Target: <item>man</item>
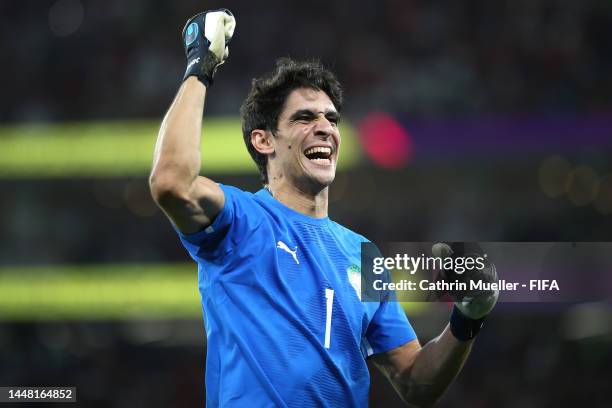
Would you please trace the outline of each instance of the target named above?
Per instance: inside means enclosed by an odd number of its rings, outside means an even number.
[[[173,223],[183,244],[199,265],[199,281],[207,338],[206,386],[207,406],[298,406],[367,406],[369,379],[366,358],[373,358],[406,402],[420,407],[434,404],[462,367],[482,320],[496,301],[490,301],[474,315],[465,304],[453,312],[450,323],[440,336],[422,347],[398,302],[361,302],[346,270],[360,262],[360,244],[367,239],[331,221],[327,216],[329,186],[333,183],[341,142],[338,124],[342,98],[340,86],[333,74],[318,64],[280,60],[273,74],[255,81],[241,109],[244,140],[261,173],[265,188],[253,195],[199,176],[201,123],[205,97],[217,68],[228,56],[227,45],[233,34],[235,19],[227,9],[198,14],[189,20],[182,33],[188,61],[184,80],[160,128],[150,182],[153,197]]]

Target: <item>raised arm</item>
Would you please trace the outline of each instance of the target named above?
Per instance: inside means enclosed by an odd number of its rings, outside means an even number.
[[[461,292],[449,293],[455,302],[449,323],[440,335],[421,347],[417,339],[387,352],[374,356],[373,361],[391,382],[404,401],[412,406],[421,407],[430,407],[440,398],[461,370],[472,348],[475,337],[481,329],[485,318],[496,304],[499,294],[499,290],[488,290],[476,291],[469,291],[469,296]],[[452,281],[480,280],[488,282],[498,282],[498,276],[495,266],[488,258],[481,269],[475,269],[469,273],[457,273],[452,270],[446,271],[443,277]],[[432,254],[442,258],[451,257],[480,256],[482,251],[478,244],[465,245],[460,242],[451,246],[443,243],[433,245]]]
[[[182,232],[187,233],[198,231],[210,224],[223,207],[224,199],[222,191],[217,184],[207,178],[199,176],[201,162],[200,153],[200,140],[202,117],[206,88],[196,77],[190,77],[181,86],[161,125],[155,149],[153,166],[150,178],[150,190],[155,201]]]
[[[470,352],[474,340],[461,341],[454,337],[448,325],[443,332],[437,337],[421,347],[417,339],[388,352],[377,355],[373,358],[373,362],[385,375],[390,381],[402,399],[411,406],[418,407],[430,407],[439,399],[460,371]]]
[[[184,233],[196,232],[211,224],[224,205],[224,196],[220,187],[210,179],[199,176],[201,164],[200,149],[200,139],[205,96],[207,89],[212,83],[214,74],[218,66],[224,62],[228,55],[227,44],[232,37],[235,25],[234,16],[227,10],[223,9],[201,13],[191,18],[187,23],[183,31],[183,38],[187,59],[187,68],[183,82],[162,123],[155,148],[153,165],[149,182],[153,198],[177,227]]]

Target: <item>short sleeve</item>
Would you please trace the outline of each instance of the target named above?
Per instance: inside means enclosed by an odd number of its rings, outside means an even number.
[[[416,334],[399,302],[392,300],[381,302],[370,323],[366,332],[366,354],[368,357],[371,355],[389,351],[417,338]]]
[[[182,243],[194,260],[203,259],[216,259],[221,258],[227,253],[231,251],[233,246],[239,242],[242,236],[248,235],[250,229],[255,227],[257,217],[254,213],[254,202],[252,195],[234,187],[219,184],[224,194],[224,206],[211,225],[200,231],[190,234],[185,234],[174,227]]]

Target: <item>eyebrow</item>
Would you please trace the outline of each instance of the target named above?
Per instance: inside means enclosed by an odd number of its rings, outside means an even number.
[[[313,110],[307,109],[300,109],[295,112],[290,116],[289,121],[293,122],[304,116],[311,118],[313,118],[317,116]],[[340,118],[340,114],[336,111],[332,110],[328,110],[323,112],[325,117],[329,120],[333,120],[338,121]]]

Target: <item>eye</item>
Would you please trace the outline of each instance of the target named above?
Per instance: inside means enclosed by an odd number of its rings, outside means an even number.
[[[313,115],[303,114],[295,117],[294,121],[298,122],[307,123],[311,122],[313,119]]]
[[[329,116],[328,115],[327,120],[335,126],[337,126],[339,122],[339,117],[335,116]]]

